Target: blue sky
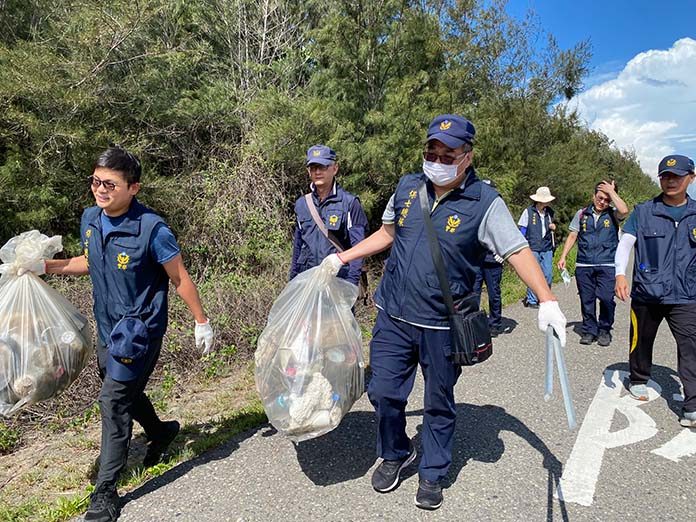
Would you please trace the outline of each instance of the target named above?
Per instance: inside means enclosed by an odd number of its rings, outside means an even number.
[[[554,35],[562,49],[566,49],[583,40],[590,39],[593,53],[592,64],[594,74],[617,73],[633,57],[644,50],[669,48],[675,41],[685,37],[696,38],[696,0],[660,0],[656,1],[638,0],[571,1],[563,0],[508,0],[508,12],[516,17],[523,17],[528,10],[534,11],[544,30]]]
[[[585,90],[569,103],[579,114],[588,127],[601,131],[611,138],[618,148],[635,151],[643,171],[655,177],[658,162],[665,155],[675,153],[696,157],[696,0],[660,0],[651,2],[644,0],[592,0],[581,2],[542,0],[508,0],[508,13],[520,18],[530,9],[534,11],[542,29],[553,35],[562,49],[570,48],[578,42],[589,38],[592,48],[591,72],[585,82]]]

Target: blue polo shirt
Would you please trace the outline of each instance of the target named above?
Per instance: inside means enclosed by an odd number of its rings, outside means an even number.
[[[155,260],[161,265],[166,263],[178,255],[181,251],[174,235],[169,227],[164,223],[158,223],[151,236],[149,246]],[[109,217],[103,211],[101,214],[101,221],[103,238],[106,240],[112,231],[121,225],[126,218],[126,214],[115,217]]]

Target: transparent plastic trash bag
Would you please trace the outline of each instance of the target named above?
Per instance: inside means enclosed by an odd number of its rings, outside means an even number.
[[[351,309],[358,296],[358,287],[327,272],[325,268],[315,267],[296,276],[279,295],[270,312],[267,324],[259,338],[255,358],[256,367],[255,372],[256,384],[269,421],[282,434],[296,442],[317,437],[334,429],[364,391],[364,367],[361,332]]]
[[[34,403],[54,397],[73,382],[87,363],[93,351],[91,329],[86,318],[62,296],[32,272],[24,272],[21,276],[22,269],[36,265],[38,261],[50,258],[62,249],[61,236],[49,238],[34,230],[20,235],[7,242],[0,250],[0,259],[4,264],[0,265],[0,368],[0,414],[8,416]]]

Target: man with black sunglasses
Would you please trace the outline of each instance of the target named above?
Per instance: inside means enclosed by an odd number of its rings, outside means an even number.
[[[419,484],[415,499],[416,506],[425,509],[438,509],[443,501],[441,484],[450,467],[456,414],[454,388],[462,368],[453,362],[447,310],[426,234],[424,215],[420,205],[419,190],[426,189],[430,216],[442,253],[452,296],[457,304],[477,300],[474,290],[475,279],[489,250],[508,261],[527,285],[534,289],[541,301],[538,324],[542,332],[551,326],[565,345],[565,318],[547,284],[537,262],[497,191],[479,180],[472,165],[475,130],[471,121],[457,115],[445,114],[435,118],[429,125],[423,158],[423,172],[402,177],[384,212],[380,229],[351,249],[328,257],[321,263],[336,274],[346,263],[392,248],[385,271],[375,297],[378,313],[370,348],[370,364],[372,372],[368,393],[378,418],[377,453],[383,460],[373,473],[371,486],[382,494],[398,487],[401,471],[415,460],[417,451],[406,433],[406,404],[414,383],[417,366],[421,366],[425,383],[422,457],[419,466]]]
[[[98,329],[97,350],[99,373],[103,381],[99,399],[102,429],[98,477],[84,521],[110,522],[118,518],[120,507],[116,485],[120,473],[125,467],[134,419],[144,428],[149,443],[143,464],[147,468],[160,462],[180,428],[178,421],[160,421],[144,390],[158,359],[168,319],[168,290],[170,279],[195,318],[195,343],[206,353],[212,348],[214,333],[202,307],[196,287],[185,268],[176,239],[162,218],[138,202],[136,196],[140,189],[141,166],[137,158],[121,147],[112,146],[99,156],[89,179],[96,206],[86,209],[82,215],[81,232],[83,255],[65,260],[48,260],[36,272],[69,275],[90,275],[93,284],[94,312]]]

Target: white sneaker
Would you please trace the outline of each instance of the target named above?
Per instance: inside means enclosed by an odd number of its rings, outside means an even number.
[[[683,411],[680,420],[680,425],[684,427],[691,428],[696,428],[696,412],[687,412]]]
[[[637,400],[642,401],[649,401],[648,393],[648,389],[646,384],[630,384],[629,387],[629,392],[631,396]]]

